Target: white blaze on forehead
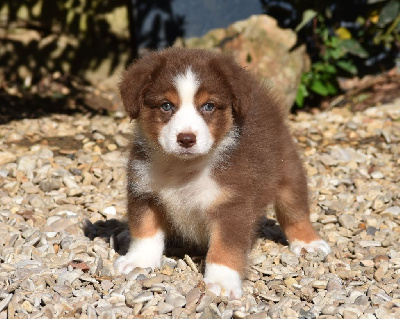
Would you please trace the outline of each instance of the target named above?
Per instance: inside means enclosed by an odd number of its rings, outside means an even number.
[[[187,68],[187,69],[185,74],[181,74],[177,75],[174,79],[174,83],[179,95],[180,100],[182,106],[194,106],[194,97],[198,88],[200,83],[196,76],[193,72],[191,68]]]
[[[213,136],[212,136],[207,124],[197,110],[194,100],[195,99],[195,95],[200,85],[200,80],[189,66],[184,73],[176,75],[173,79],[173,82],[178,94],[180,102],[180,105],[176,106],[178,110],[176,112],[171,118],[169,122],[160,130],[159,142],[165,152],[175,154],[205,154],[209,152],[214,142]],[[196,135],[196,142],[191,148],[184,148],[180,146],[177,140],[177,136],[181,133],[192,133]]]

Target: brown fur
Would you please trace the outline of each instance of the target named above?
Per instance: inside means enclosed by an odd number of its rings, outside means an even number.
[[[124,105],[131,118],[136,119],[139,132],[145,136],[146,143],[133,143],[130,158],[150,161],[152,157],[148,155],[158,149],[157,137],[164,123],[168,122],[171,115],[164,112],[158,107],[167,100],[179,108],[179,97],[171,81],[171,77],[184,70],[190,65],[192,69],[201,79],[201,84],[195,97],[195,102],[199,107],[207,101],[212,101],[216,107],[212,112],[203,115],[217,145],[235,125],[239,130],[236,146],[231,150],[226,151],[225,157],[211,170],[211,177],[225,192],[205,212],[206,229],[210,231],[206,234],[210,244],[207,261],[225,265],[243,273],[247,254],[251,248],[258,222],[269,204],[275,204],[278,220],[289,241],[298,240],[308,242],[319,239],[309,220],[309,208],[306,177],[289,130],[285,123],[283,111],[278,100],[247,71],[239,66],[231,57],[203,50],[169,49],[158,53],[152,53],[136,63],[124,74],[120,87],[121,94]],[[170,218],[155,192],[136,192],[137,176],[128,169],[128,213],[132,236],[143,236],[154,233],[155,228],[160,227],[165,229],[174,224],[162,222]],[[185,161],[166,155],[160,155],[161,169],[182,170],[181,184],[197,173],[196,168],[211,160],[212,155]],[[154,208],[150,211],[154,214],[149,216],[149,206]]]

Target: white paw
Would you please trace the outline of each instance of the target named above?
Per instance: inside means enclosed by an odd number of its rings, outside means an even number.
[[[290,249],[294,254],[298,256],[301,254],[301,250],[304,248],[305,249],[309,252],[316,252],[317,250],[321,250],[325,255],[329,254],[331,252],[331,248],[330,247],[324,240],[320,239],[321,240],[316,240],[309,243],[305,243],[305,242],[297,240],[293,241],[290,245]]]
[[[132,239],[129,250],[126,255],[119,257],[116,261],[114,265],[117,271],[121,274],[127,274],[137,267],[145,268],[149,267],[154,268],[160,268],[162,256],[164,248],[164,233],[160,230],[155,236],[146,238],[140,238]]]
[[[205,282],[209,290],[216,295],[221,296],[227,296],[232,299],[239,299],[242,295],[241,285],[241,281],[240,276],[238,272],[226,266],[221,265],[212,263],[208,263],[206,267],[204,278],[204,282]]]

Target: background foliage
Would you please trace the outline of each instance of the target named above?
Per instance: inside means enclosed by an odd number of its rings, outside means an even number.
[[[128,56],[132,55],[129,27],[129,15],[127,14],[131,1],[119,0],[68,0],[64,1],[56,0],[8,0],[0,2],[0,63],[7,79],[12,81],[25,80],[28,73],[33,75],[33,81],[37,80],[45,73],[57,71],[81,76],[84,71],[104,68],[103,76],[110,76],[122,59],[128,60]]]
[[[175,30],[171,35],[184,35],[184,24],[175,22],[171,6],[171,0],[150,2],[135,0],[6,0],[0,3],[0,65],[1,69],[0,84],[2,80],[26,85],[39,80],[45,74],[57,72],[81,76],[100,71],[101,76],[106,77],[116,73],[119,68],[123,68],[137,54],[137,41],[147,41],[136,34],[141,32],[133,13],[140,11],[140,15],[146,15],[156,9],[171,15],[170,27]],[[299,107],[311,102],[316,105],[320,99],[339,92],[338,78],[358,76],[385,71],[393,67],[399,58],[400,40],[400,0],[277,0],[260,0],[264,7],[266,13],[277,19],[282,27],[291,28],[298,33],[299,44],[305,43],[312,62],[311,70],[303,75],[296,102]],[[139,4],[134,8],[133,3]]]
[[[303,75],[301,84],[298,91],[296,103],[300,107],[304,105],[306,99],[314,99],[337,94],[339,90],[338,77],[362,76],[368,74],[385,71],[393,67],[399,58],[400,40],[400,0],[367,0],[341,1],[323,0],[319,1],[305,0],[279,1],[275,2],[265,1],[265,6],[267,13],[278,18],[279,22],[285,27],[289,27],[298,32],[299,40],[307,44],[308,51],[312,60],[311,70]]]

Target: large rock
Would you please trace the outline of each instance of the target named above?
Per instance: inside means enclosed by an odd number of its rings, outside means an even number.
[[[304,45],[295,47],[297,36],[292,30],[279,28],[276,20],[266,15],[255,15],[246,20],[236,22],[225,29],[213,29],[201,38],[180,39],[173,45],[178,47],[199,48],[204,48],[228,52],[232,52],[240,64],[256,73],[258,76],[268,84],[271,83],[273,88],[282,96],[288,108],[291,108],[294,102],[302,73],[308,70],[310,65],[310,61],[305,49]]]

